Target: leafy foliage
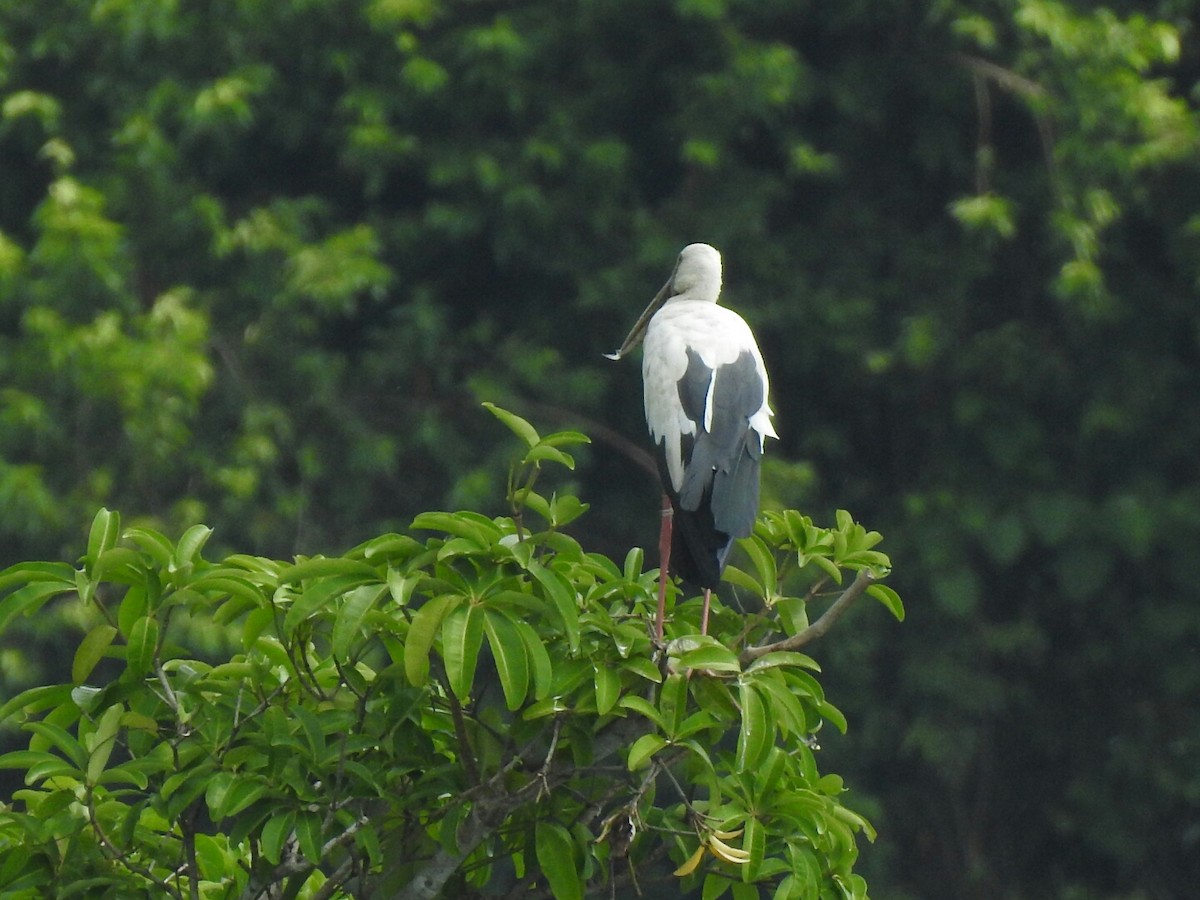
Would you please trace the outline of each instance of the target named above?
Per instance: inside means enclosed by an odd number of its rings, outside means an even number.
[[[745,615],[716,603],[713,636],[698,636],[698,602],[675,595],[666,647],[654,647],[646,624],[656,605],[656,571],[642,572],[640,550],[631,550],[623,567],[583,548],[561,528],[586,508],[571,496],[540,496],[532,487],[544,463],[575,465],[567,449],[588,439],[575,431],[542,436],[522,417],[488,406],[526,445],[508,493],[515,514],[492,519],[472,512],[420,514],[406,534],[383,534],[338,557],[299,557],[292,563],[239,553],[211,562],[202,555],[212,530],[193,525],[175,542],[146,527],[121,528],[117,512],[98,512],[80,565],[26,562],[0,572],[0,621],[35,613],[58,595],[75,595],[95,620],[74,653],[70,683],[29,688],[0,707],[30,734],[27,748],[0,755],[0,767],[21,771],[25,785],[0,812],[0,886],[8,897],[65,896],[170,897],[357,896],[378,888],[396,897],[468,896],[518,883],[558,898],[581,898],[594,886],[636,879],[634,871],[669,855],[685,887],[703,883],[705,895],[863,898],[867,885],[853,872],[859,835],[876,836],[866,819],[843,804],[843,779],[817,770],[816,737],[826,722],[846,726],[815,677],[816,661],[789,648],[805,636],[804,613],[815,599],[779,596],[783,567],[824,580],[855,571],[863,583],[886,573],[887,558],[869,547],[879,539],[842,514],[830,530],[790,512],[767,518],[747,544],[755,571],[738,577],[761,588],[743,595],[764,605]],[[240,646],[229,658],[207,660],[178,639],[178,621],[207,618],[233,629]]]
[[[888,898],[1054,896],[1178,898],[1200,881],[1196,615],[1200,498],[1192,476],[1200,430],[1195,295],[1200,276],[1196,0],[964,0],[798,3],[787,0],[494,0],[277,0],[109,0],[50,4],[0,0],[0,562],[70,557],[96,507],[123,509],[130,524],[177,536],[198,520],[216,528],[210,553],[291,557],[403,529],[423,509],[499,509],[508,459],[488,438],[475,406],[484,397],[606,442],[573,450],[578,465],[559,497],[588,496],[594,507],[570,526],[583,544],[615,557],[652,539],[651,488],[613,448],[642,433],[635,371],[602,362],[683,243],[707,240],[727,258],[726,299],[755,325],[770,370],[781,439],[764,463],[767,508],[802,508],[824,523],[845,507],[887,532],[900,590],[922,594],[910,629],[876,616],[835,632],[825,663],[856,729],[853,747],[825,742],[888,838],[865,852],[860,868]],[[67,677],[78,639],[95,625],[81,604],[58,603],[10,621],[0,651],[0,698]],[[192,622],[188,641],[224,653],[223,635]]]

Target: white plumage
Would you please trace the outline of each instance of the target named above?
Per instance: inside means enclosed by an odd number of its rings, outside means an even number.
[[[721,256],[707,244],[691,244],[682,251],[672,276],[644,312],[620,350],[610,358],[620,358],[644,336],[643,381],[647,426],[658,451],[660,470],[675,520],[670,553],[673,572],[707,589],[716,586],[734,538],[749,535],[757,514],[759,465],[766,437],[777,437],[771,422],[768,375],[750,327],[736,312],[716,305],[721,289]]]

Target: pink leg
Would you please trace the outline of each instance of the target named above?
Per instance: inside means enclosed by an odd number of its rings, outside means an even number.
[[[701,629],[700,633],[706,636],[710,609],[711,589],[706,588],[704,592],[704,599],[702,613]]]
[[[663,500],[659,545],[660,559],[660,572],[658,602],[655,630],[656,639],[661,643],[664,635],[665,601],[667,580],[669,576],[669,563],[672,539],[673,513],[669,498],[664,493]]]

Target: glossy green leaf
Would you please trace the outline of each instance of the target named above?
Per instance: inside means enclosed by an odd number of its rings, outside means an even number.
[[[94,517],[89,534],[87,549],[87,557],[90,563],[94,565],[102,553],[115,546],[120,535],[120,514],[102,507]]]
[[[525,648],[534,698],[540,701],[549,695],[553,685],[553,668],[547,649],[532,627],[526,622],[519,619],[510,619],[512,624],[517,632]]]
[[[465,602],[465,598],[455,595],[445,595],[430,600],[418,609],[409,629],[405,645],[404,658],[405,671],[410,683],[416,686],[423,685],[428,677],[429,667],[429,655],[444,618],[450,611]]]
[[[684,673],[675,673],[668,676],[662,686],[659,696],[659,706],[667,735],[673,739],[679,735],[688,714],[688,675]]]
[[[334,655],[340,659],[348,657],[352,643],[359,637],[362,624],[367,614],[388,589],[387,584],[375,584],[362,585],[350,591],[338,611],[332,631],[331,644]]]
[[[574,470],[575,466],[574,458],[569,454],[557,448],[544,443],[538,443],[529,449],[524,459],[525,463],[529,464],[544,461],[551,461],[564,466],[570,470]]]
[[[127,677],[137,679],[146,675],[152,668],[157,650],[159,628],[157,620],[151,616],[143,616],[135,622],[131,629],[126,656]]]
[[[44,581],[29,584],[17,590],[0,600],[0,631],[3,631],[13,617],[20,614],[31,615],[39,609],[54,596],[76,590],[75,585],[56,581]]]
[[[291,810],[286,810],[269,818],[263,827],[261,838],[261,845],[263,856],[275,866],[281,862],[283,846],[292,833],[295,822],[295,812]]]
[[[350,581],[378,580],[379,574],[373,567],[361,561],[342,557],[326,558],[320,557],[306,560],[285,568],[279,574],[278,579],[281,584],[293,584],[309,579],[340,578]]]
[[[212,534],[212,529],[204,525],[196,524],[187,529],[176,545],[173,559],[176,570],[181,571],[190,570],[200,558],[200,552]]]
[[[662,714],[657,708],[643,697],[632,694],[627,694],[619,699],[618,706],[628,709],[641,715],[656,724],[660,729],[667,730],[666,723]]]
[[[774,728],[769,721],[766,707],[760,694],[749,681],[743,681],[739,687],[739,703],[741,707],[741,722],[738,735],[736,754],[736,765],[738,770],[745,771],[756,768],[761,762],[771,744]]]
[[[298,594],[294,596],[284,619],[284,631],[290,633],[301,623],[317,614],[333,603],[335,598],[352,591],[363,584],[364,579],[359,574],[342,574],[325,577],[315,577],[303,583]]]
[[[876,583],[867,587],[867,593],[879,600],[898,621],[903,621],[905,616],[904,606],[898,593],[887,585]]]
[[[762,539],[755,534],[750,537],[738,540],[737,543],[753,563],[758,582],[762,585],[765,599],[773,598],[778,593],[777,576],[777,569],[773,553]]]
[[[491,610],[486,610],[483,619],[483,625],[496,665],[498,675],[508,708],[515,711],[524,702],[529,686],[529,666],[526,646],[516,626],[505,614]]]
[[[542,819],[538,821],[535,830],[535,847],[538,863],[545,875],[556,900],[583,900],[584,892],[583,878],[576,864],[575,844],[569,832],[559,824]]]
[[[88,785],[95,785],[107,765],[114,748],[124,708],[120,705],[114,705],[105,710],[98,723],[94,732],[89,736],[90,750],[86,771],[86,777]]]
[[[127,639],[134,624],[147,613],[148,601],[146,590],[143,584],[135,584],[130,586],[119,605],[117,613],[118,628]]]
[[[612,710],[620,696],[620,679],[617,670],[603,664],[594,665],[595,676],[595,694],[598,715],[605,715]]]
[[[72,685],[50,685],[30,688],[12,697],[0,707],[0,721],[7,722],[21,714],[33,714],[69,701],[71,699]]]
[[[529,571],[541,585],[551,601],[561,620],[570,649],[574,652],[579,650],[580,635],[579,614],[572,588],[559,573],[542,565],[536,561],[530,561]]]
[[[487,409],[525,443],[526,447],[531,448],[538,444],[541,439],[535,428],[525,419],[490,402],[485,402],[481,405]]]
[[[461,702],[467,702],[470,696],[483,635],[484,611],[473,603],[465,603],[446,615],[442,625],[442,654],[450,687]]]
[[[82,684],[89,676],[99,661],[104,655],[111,645],[118,632],[116,628],[106,623],[100,623],[92,628],[82,641],[76,651],[72,666],[72,681],[76,684]]]
[[[153,562],[164,569],[174,557],[175,547],[173,543],[159,532],[150,529],[139,527],[130,527],[123,532],[123,537],[134,542],[153,558]]]
[[[691,650],[679,656],[676,666],[681,669],[692,669],[707,670],[717,672],[741,672],[741,665],[736,654],[724,646],[710,645]]]
[[[321,813],[314,811],[304,811],[297,815],[295,825],[295,832],[301,852],[306,860],[314,864],[320,864],[322,860],[323,836],[321,822],[322,818]]]
[[[630,771],[636,770],[644,765],[660,750],[668,744],[667,740],[659,734],[653,733],[640,735],[630,748],[627,760],[627,764]]]
[[[787,651],[775,651],[759,657],[746,670],[747,675],[762,670],[781,666],[788,667],[795,666],[817,671],[821,671],[820,665],[812,658],[802,653]]]

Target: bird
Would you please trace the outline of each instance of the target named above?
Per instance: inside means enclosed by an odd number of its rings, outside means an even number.
[[[740,314],[717,304],[722,286],[722,255],[709,244],[694,243],[682,248],[671,276],[647,306],[618,350],[605,356],[617,361],[643,342],[642,366],[645,414],[664,493],[660,542],[660,574],[655,636],[662,642],[667,578],[670,573],[705,590],[700,632],[706,635],[712,591],[719,585],[734,539],[750,535],[758,512],[760,465],[767,437],[776,438],[769,401],[769,377],[753,332]]]

